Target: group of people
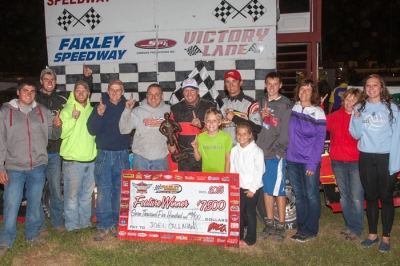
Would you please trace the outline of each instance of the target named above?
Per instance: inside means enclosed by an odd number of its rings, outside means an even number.
[[[383,232],[379,250],[383,252],[390,250],[390,233],[394,216],[392,196],[397,175],[400,168],[399,143],[399,108],[388,92],[382,79],[375,74],[367,78],[364,90],[348,89],[342,95],[343,103],[341,108],[326,117],[320,106],[324,99],[320,98],[315,83],[309,79],[300,80],[295,89],[294,104],[279,92],[283,81],[275,71],[265,77],[266,94],[257,101],[244,94],[241,88],[243,81],[238,70],[229,70],[224,75],[224,85],[227,95],[223,100],[223,107],[219,111],[214,102],[200,98],[197,81],[189,77],[182,84],[183,101],[171,106],[165,104],[162,87],[155,83],[148,86],[145,99],[138,105],[131,94],[128,100],[124,95],[124,85],[119,79],[111,80],[97,105],[92,108],[90,101],[92,71],[84,65],[84,78],[75,84],[73,92],[68,96],[56,91],[56,72],[45,68],[40,75],[41,88],[37,90],[34,81],[20,80],[17,92],[18,98],[4,105],[0,110],[0,183],[4,185],[3,225],[0,234],[0,256],[13,246],[16,236],[16,219],[23,194],[27,199],[25,238],[33,243],[44,243],[47,233],[41,202],[41,197],[45,180],[49,180],[51,225],[59,233],[66,231],[77,233],[84,228],[91,227],[92,192],[96,184],[98,196],[95,212],[98,223],[94,241],[102,241],[110,232],[117,237],[120,202],[121,171],[129,168],[130,133],[135,129],[131,149],[133,154],[132,169],[168,171],[172,164],[169,156],[182,151],[188,155],[177,163],[177,171],[240,173],[240,246],[250,246],[256,243],[256,204],[262,192],[267,216],[264,229],[257,238],[281,242],[285,239],[286,169],[296,197],[298,230],[290,239],[304,243],[318,235],[321,208],[319,189],[320,163],[327,129],[331,134],[331,152],[332,166],[340,191],[345,227],[340,233],[350,240],[358,239],[363,229],[363,203],[365,190],[370,236],[360,244],[366,247],[379,242],[377,227],[379,214],[378,199],[382,202]],[[177,136],[168,141],[161,127],[162,122],[169,119],[176,124]],[[61,164],[64,183],[64,203],[61,194]],[[278,208],[278,221],[274,217],[274,203]]]

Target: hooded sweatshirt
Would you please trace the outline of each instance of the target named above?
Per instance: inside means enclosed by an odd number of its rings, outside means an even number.
[[[102,103],[107,106],[104,113],[102,117],[97,113],[98,104],[94,107],[92,112],[88,120],[87,124],[88,130],[91,135],[95,136],[95,140],[97,149],[112,151],[119,151],[129,149],[130,139],[130,134],[121,134],[119,128],[119,122],[121,115],[125,108],[126,99],[123,95],[120,100],[117,104],[110,102],[110,96],[106,93],[102,93]]]
[[[57,128],[52,126],[53,117],[50,111],[44,106],[33,101],[31,109],[27,114],[23,113],[19,108],[17,102],[19,100],[15,99],[7,103],[5,103],[0,110],[0,172],[5,172],[5,169],[10,170],[30,170],[41,165],[46,165],[48,161],[46,147],[49,139],[59,139],[61,132],[61,128]]]
[[[268,98],[268,93],[264,93],[266,94],[258,101],[260,106],[264,106],[264,103],[268,103],[267,108],[271,114],[269,117],[265,118],[262,122],[263,127],[260,133],[258,134],[257,145],[263,150],[265,159],[273,159],[278,155],[281,157],[286,158],[286,152],[288,144],[288,126],[291,114],[292,104],[290,100],[286,97],[282,95],[279,95],[279,98],[269,101]]]
[[[141,105],[131,110],[125,108],[119,121],[119,129],[122,134],[130,134],[133,129],[136,129],[133,139],[132,148],[132,152],[141,156],[149,160],[156,160],[164,158],[168,155],[169,152],[167,148],[167,139],[159,130],[160,125],[164,120],[164,114],[170,112],[170,106],[161,101],[160,105],[156,108],[149,106],[145,98],[141,103]]]
[[[351,114],[347,114],[343,106],[337,111],[332,113],[326,116],[327,124],[327,131],[331,132],[330,139],[330,158],[333,160],[348,162],[357,162],[359,158],[359,152],[357,146],[358,141],[354,139],[351,135],[349,131],[349,126],[350,122]]]
[[[63,140],[61,145],[60,154],[65,160],[70,160],[82,162],[89,162],[94,160],[97,154],[95,140],[94,136],[90,135],[86,124],[93,109],[88,98],[87,100],[87,104],[85,108],[75,100],[74,93],[70,93],[66,107],[61,111],[60,116],[63,123],[61,137]],[[80,113],[79,117],[76,119],[72,118],[72,113],[74,109],[74,105]]]

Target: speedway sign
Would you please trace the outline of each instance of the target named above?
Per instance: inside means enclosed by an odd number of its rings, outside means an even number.
[[[122,172],[121,200],[118,237],[121,239],[168,242],[187,243],[192,242],[226,246],[238,246],[240,222],[239,179],[239,174],[215,173],[179,172],[143,171],[127,170]]]

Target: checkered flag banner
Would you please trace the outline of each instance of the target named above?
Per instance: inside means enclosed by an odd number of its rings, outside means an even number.
[[[56,23],[58,25],[66,31],[68,31],[68,28],[73,21],[77,20],[76,17],[71,14],[68,10],[64,9],[60,16],[57,18]]]
[[[252,0],[243,8],[245,12],[246,12],[253,18],[253,22],[257,21],[259,18],[267,12],[267,9],[257,0]]]
[[[249,48],[247,52],[261,53],[262,51],[262,47],[259,47],[258,44],[254,43],[253,43],[251,47]]]
[[[185,49],[189,56],[192,56],[198,54],[198,53],[202,53],[201,49],[196,45],[192,46],[188,47],[190,48]]]
[[[220,4],[216,7],[212,13],[212,14],[224,23],[226,23],[227,18],[234,12],[234,8],[227,2],[228,1],[222,0]]]
[[[102,20],[102,17],[95,11],[93,7],[92,7],[85,13],[83,17],[84,17],[84,20],[90,27],[92,31]]]
[[[196,80],[199,86],[199,91],[200,97],[207,100],[212,101],[217,103],[219,109],[223,110],[223,103],[218,91],[215,87],[215,83],[208,74],[205,66],[203,62],[200,62],[195,68],[188,76],[188,78],[192,78]],[[182,84],[178,89],[174,91],[169,100],[169,104],[173,104],[177,103],[183,99]]]

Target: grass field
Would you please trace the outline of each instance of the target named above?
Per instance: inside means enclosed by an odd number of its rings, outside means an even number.
[[[14,245],[5,256],[0,259],[0,265],[22,265],[43,266],[50,265],[54,266],[69,265],[75,266],[86,265],[400,265],[400,208],[396,208],[391,240],[391,250],[387,253],[379,253],[377,244],[367,249],[360,247],[360,241],[350,242],[345,240],[339,233],[344,224],[341,213],[334,213],[322,203],[322,213],[320,221],[320,231],[318,237],[306,243],[299,243],[290,240],[290,236],[294,235],[295,230],[287,231],[287,237],[283,243],[272,243],[268,239],[257,242],[254,246],[246,248],[226,248],[195,244],[182,245],[178,244],[125,241],[118,240],[110,235],[102,243],[91,240],[97,230],[89,229],[82,230],[79,234],[67,233],[59,234],[50,228],[50,234],[45,245],[34,245],[25,241],[23,234],[24,224],[18,224],[18,235]],[[364,229],[362,240],[367,236],[367,230]],[[259,220],[258,229],[260,232],[263,227]]]

